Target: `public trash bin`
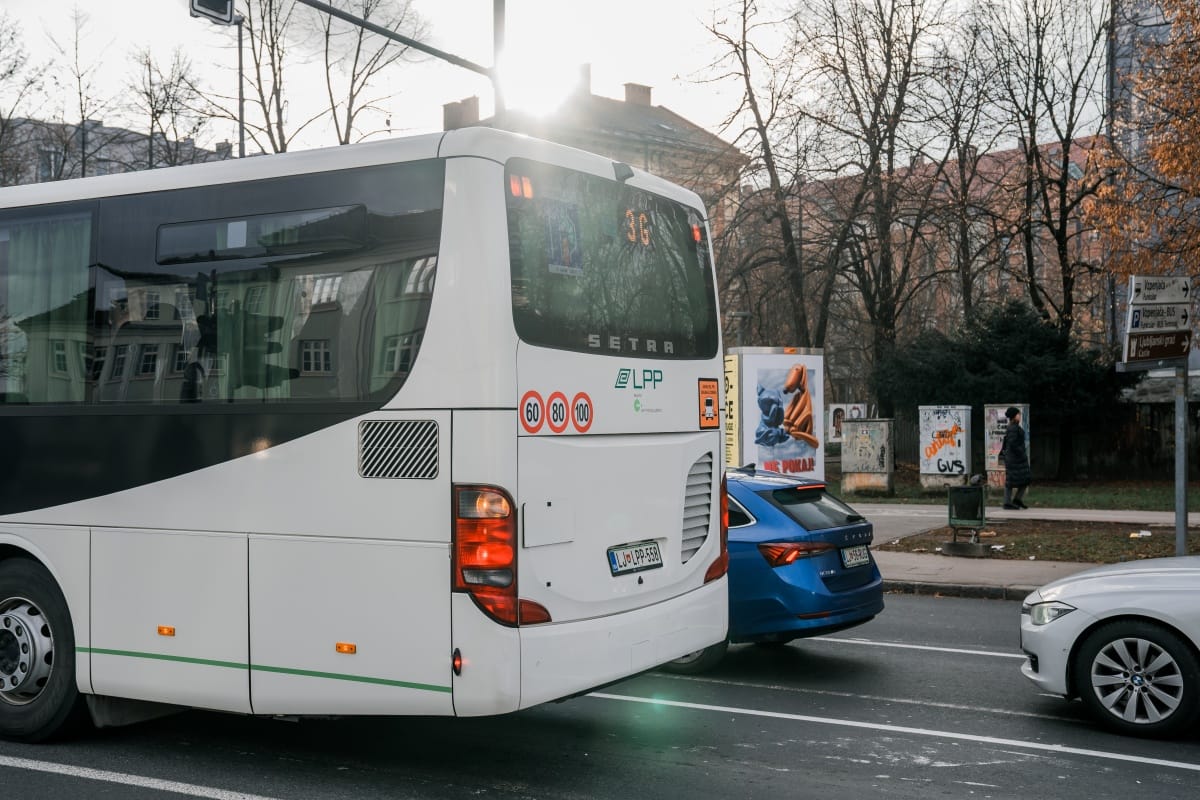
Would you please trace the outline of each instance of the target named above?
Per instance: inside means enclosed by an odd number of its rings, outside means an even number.
[[[978,541],[978,531],[985,526],[985,485],[969,485],[948,487],[948,508],[949,526],[954,530],[954,541],[956,541],[960,529],[971,530],[971,542]]]

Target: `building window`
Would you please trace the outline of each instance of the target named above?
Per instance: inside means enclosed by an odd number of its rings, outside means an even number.
[[[146,344],[142,346],[141,355],[138,371],[139,376],[155,375],[157,369],[158,349],[158,344]]]
[[[312,306],[337,303],[339,291],[342,279],[342,275],[324,275],[314,277],[312,300]]]
[[[173,346],[174,348],[172,363],[172,372],[177,373],[182,373],[186,367],[188,351],[181,345],[177,344]]]
[[[68,367],[66,351],[66,342],[63,340],[51,340],[53,372],[60,374],[66,374],[68,371]]]
[[[420,336],[412,334],[388,336],[384,341],[383,368],[388,374],[407,374],[411,368],[413,360],[420,343]]]
[[[332,354],[330,348],[330,340],[325,339],[321,340],[304,340],[300,341],[301,351],[301,372],[305,374],[332,374]]]
[[[266,286],[252,286],[247,291],[245,301],[246,311],[250,313],[259,314],[263,313],[265,309],[266,291]]]
[[[42,182],[58,180],[62,175],[62,169],[63,157],[61,151],[50,148],[43,148],[39,151],[38,172],[38,181]]]
[[[160,319],[161,305],[161,299],[160,292],[153,290],[147,290],[145,294],[145,301],[146,305],[145,312],[145,320],[156,320]]]
[[[91,381],[98,381],[103,370],[106,352],[105,348],[98,346],[93,350],[89,361],[86,362],[86,373]]]
[[[129,345],[122,344],[115,347],[112,371],[110,377],[112,379],[118,379],[123,377],[126,363],[128,357]]]

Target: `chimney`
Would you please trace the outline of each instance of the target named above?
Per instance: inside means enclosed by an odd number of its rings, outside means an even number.
[[[648,107],[652,105],[651,98],[652,88],[648,86],[634,83],[624,83],[625,91],[625,103],[634,104]]]
[[[456,102],[447,103],[443,105],[443,129],[447,131],[474,125],[479,122],[479,99],[476,95]]]
[[[591,95],[591,63],[580,64],[579,71],[579,76],[578,83],[576,87],[576,93],[583,95]]]
[[[215,153],[218,160],[226,160],[232,158],[232,144],[227,140],[216,144],[215,149]]]

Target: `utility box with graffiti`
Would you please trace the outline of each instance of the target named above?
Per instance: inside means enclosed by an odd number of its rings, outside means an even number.
[[[842,469],[842,492],[846,494],[863,493],[882,493],[890,495],[894,492],[894,444],[892,419],[864,419],[844,421],[841,463]]]
[[[843,439],[843,425],[846,420],[855,420],[867,418],[867,405],[863,403],[841,404],[830,404],[829,408],[827,432],[825,440],[827,444],[841,443]]]
[[[1030,437],[1029,404],[1015,403],[1011,404],[985,404],[984,420],[985,430],[985,465],[988,477],[988,485],[994,487],[1003,487],[1005,482],[1006,467],[999,456],[1007,430],[1008,422],[1005,412],[1010,407],[1015,407],[1021,411],[1021,424],[1025,434],[1026,452],[1030,452]]]
[[[943,488],[947,486],[967,484],[971,464],[971,406],[918,406],[920,462],[920,482],[923,488]]]
[[[824,454],[822,448],[820,421],[824,419],[823,396],[823,355],[821,350],[785,347],[775,348],[731,348],[725,358],[726,407],[725,452],[727,466],[738,466],[753,463],[761,468],[797,476],[824,479]]]

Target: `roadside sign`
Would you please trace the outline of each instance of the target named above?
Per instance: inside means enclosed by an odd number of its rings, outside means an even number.
[[[1171,365],[1163,362],[1186,362],[1191,348],[1191,293],[1190,278],[1186,276],[1130,276],[1123,363],[1116,365],[1119,371],[1142,370]]]
[[[1158,304],[1156,305],[1130,305],[1129,312],[1128,328],[1129,332],[1175,331],[1190,330],[1189,322],[1190,312],[1189,305],[1179,304]]]
[[[190,0],[190,14],[194,17],[204,17],[217,24],[233,25],[235,13],[234,0]]]
[[[1191,330],[1185,331],[1172,331],[1160,333],[1128,333],[1125,354],[1125,362],[1144,361],[1157,361],[1167,359],[1183,359],[1187,357],[1191,342]]]
[[[1190,303],[1191,299],[1190,290],[1190,278],[1183,276],[1131,276],[1130,306],[1136,305],[1170,303]]]

